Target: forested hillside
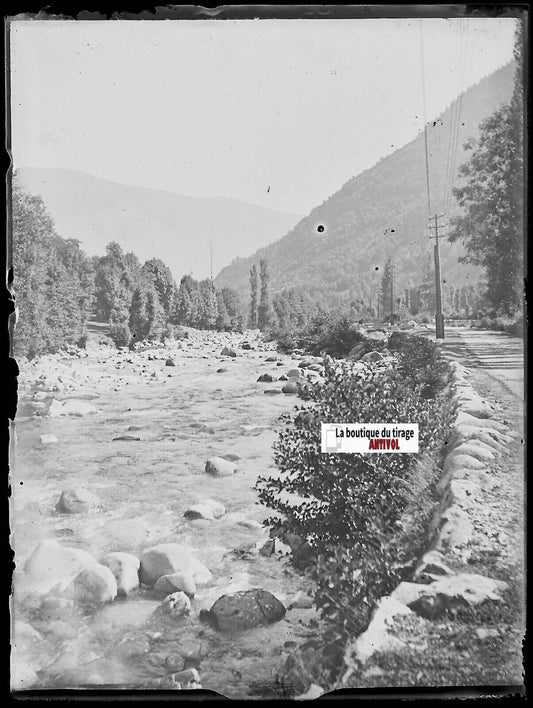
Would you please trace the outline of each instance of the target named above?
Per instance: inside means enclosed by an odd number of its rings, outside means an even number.
[[[422,133],[411,142],[352,179],[303,219],[285,236],[271,245],[259,250],[250,258],[237,258],[216,277],[218,287],[230,284],[244,294],[249,293],[249,274],[251,266],[262,258],[268,260],[273,294],[285,287],[301,287],[321,304],[335,307],[345,302],[374,300],[388,259],[394,259],[396,292],[403,293],[407,288],[420,286],[431,277],[432,251],[429,237],[424,138]],[[469,89],[439,117],[429,125],[428,134],[431,212],[443,213],[449,199],[450,215],[457,209],[450,188],[444,189],[451,171],[456,174],[466,157],[463,145],[468,139],[479,135],[479,123],[510,98],[513,90],[514,63],[510,63]],[[444,294],[446,301],[453,301],[453,292],[464,291],[479,282],[483,275],[482,269],[457,263],[464,251],[460,243],[449,244],[444,238],[441,251]],[[365,130],[365,126],[353,126],[358,130]],[[455,120],[460,106],[460,121]]]

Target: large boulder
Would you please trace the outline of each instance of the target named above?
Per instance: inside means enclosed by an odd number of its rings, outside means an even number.
[[[256,588],[222,596],[214,603],[209,612],[209,619],[216,628],[222,631],[240,631],[263,625],[267,625],[282,619],[287,611],[284,605],[271,593],[262,589]]]
[[[102,564],[110,569],[116,581],[117,587],[117,594],[120,596],[126,596],[139,586],[139,575],[140,561],[135,555],[122,552],[113,552],[106,555],[102,561]]]
[[[24,568],[27,576],[36,582],[49,581],[55,583],[63,581],[64,583],[71,579],[85,568],[97,562],[91,554],[81,549],[61,546],[55,539],[44,539],[37,546],[27,560]]]
[[[117,595],[117,584],[114,576],[109,567],[96,563],[81,571],[67,588],[65,591],[65,597],[72,597],[76,603],[83,604],[97,605],[113,601]]]
[[[87,512],[94,508],[98,505],[99,501],[98,497],[94,494],[83,488],[72,488],[63,491],[56,506],[56,510],[61,513],[82,513]]]
[[[191,598],[196,594],[196,585],[191,574],[183,572],[179,572],[168,575],[161,576],[156,582],[151,590],[156,597],[164,598],[177,591],[181,591]]]
[[[283,385],[282,390],[283,393],[288,394],[294,394],[298,393],[299,389],[299,388],[298,384],[294,381],[288,381],[287,383]]]
[[[201,584],[210,582],[212,578],[211,572],[183,546],[173,543],[168,543],[155,546],[146,550],[141,556],[140,569],[140,578],[142,583],[152,587],[161,576],[181,573],[190,574],[196,584]]]
[[[270,383],[274,381],[274,377],[270,374],[264,374],[260,375],[257,380],[257,382],[261,382]]]
[[[212,457],[206,461],[205,468],[205,472],[214,476],[221,477],[226,476],[230,476],[236,472],[236,465],[233,463],[220,457]]]

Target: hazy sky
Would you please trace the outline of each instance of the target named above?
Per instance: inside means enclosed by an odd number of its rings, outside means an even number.
[[[14,166],[66,167],[127,184],[152,187],[194,196],[227,196],[304,215],[331,195],[352,177],[416,136],[423,124],[420,23],[423,29],[428,120],[437,116],[460,92],[512,59],[514,19],[475,19],[377,20],[143,21],[15,21],[11,26],[12,141]]]

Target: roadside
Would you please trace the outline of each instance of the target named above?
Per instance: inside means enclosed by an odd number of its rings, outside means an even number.
[[[479,438],[491,441],[493,454],[475,468],[461,470],[452,480],[453,512],[445,516],[449,537],[431,555],[432,564],[426,561],[425,578],[419,576],[418,583],[450,583],[447,592],[433,596],[430,602],[411,602],[420,592],[420,585],[403,583],[382,613],[385,625],[381,634],[355,643],[348,662],[351,669],[343,685],[352,687],[421,686],[510,686],[513,693],[522,683],[522,643],[525,629],[524,564],[524,426],[522,341],[503,334],[460,330],[449,334],[442,344],[445,356],[468,367],[462,376],[493,410],[490,418],[468,419],[468,425],[478,425]],[[495,429],[501,444],[489,439]]]

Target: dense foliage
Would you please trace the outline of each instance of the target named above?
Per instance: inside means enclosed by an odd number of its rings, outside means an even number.
[[[83,337],[86,323],[90,315],[94,292],[94,275],[92,263],[81,250],[77,241],[70,239],[62,239],[56,234],[53,223],[41,199],[23,193],[14,179],[12,189],[12,236],[16,302],[18,313],[14,346],[16,355],[32,357],[47,352],[55,352],[67,344],[77,342]]]
[[[336,641],[361,632],[368,621],[374,602],[411,570],[425,544],[432,513],[438,502],[437,486],[442,449],[449,431],[449,415],[441,397],[444,382],[442,369],[439,385],[426,377],[437,355],[434,344],[415,337],[395,348],[404,352],[395,363],[372,367],[325,357],[323,381],[308,384],[306,395],[308,402],[283,417],[284,425],[275,444],[275,461],[280,475],[260,478],[257,484],[260,500],[274,512],[267,521],[273,537],[281,539],[291,546],[294,561],[301,566],[308,566],[316,582],[315,602],[330,625],[330,635]],[[417,422],[420,427],[420,454],[322,454],[320,442],[322,422],[349,423]],[[409,359],[411,368],[407,378],[404,374]]]
[[[510,103],[503,105],[482,123],[480,137],[476,140],[470,140],[464,147],[471,155],[460,171],[465,180],[464,185],[453,191],[462,210],[454,220],[450,240],[462,242],[467,250],[463,261],[485,267],[487,279],[487,296],[494,312],[511,315],[521,310],[523,295],[523,207],[524,174],[523,145],[523,83],[522,79],[523,27],[519,28],[515,48],[516,72],[513,95]]]
[[[109,335],[117,346],[126,346],[142,339],[158,340],[173,335],[178,325],[224,330],[242,330],[244,319],[243,307],[235,290],[227,286],[218,290],[210,279],[198,282],[190,276],[183,276],[179,289],[170,270],[160,259],[152,258],[141,265],[134,253],[124,251],[118,242],[108,243],[105,255],[88,258],[77,241],[60,237],[40,197],[27,195],[20,189],[15,176],[12,187],[13,256],[18,317],[14,344],[16,354],[31,357],[44,353],[57,351],[69,343],[84,345],[86,338],[86,324],[92,318],[110,325]]]

